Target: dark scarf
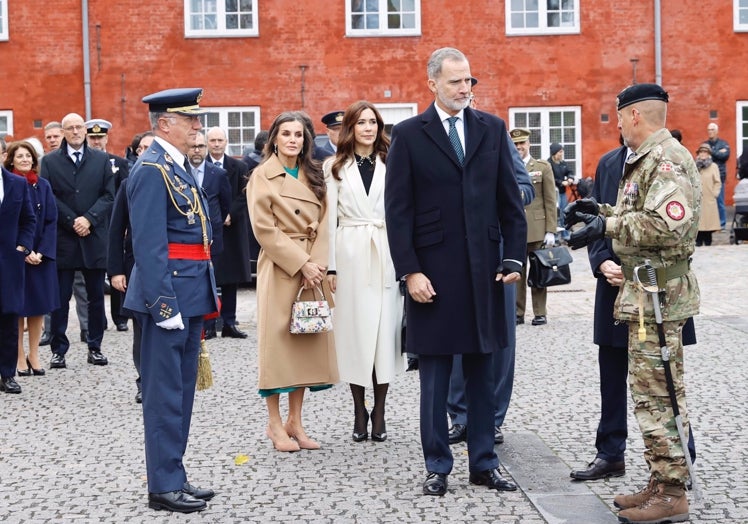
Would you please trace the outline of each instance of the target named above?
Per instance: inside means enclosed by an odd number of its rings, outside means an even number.
[[[31,185],[36,185],[38,181],[38,176],[36,172],[32,170],[25,174],[23,174],[14,169],[13,173],[22,177],[26,178],[27,182]]]
[[[714,161],[710,158],[707,158],[703,159],[696,159],[696,165],[699,170],[701,170],[709,167],[713,162]]]

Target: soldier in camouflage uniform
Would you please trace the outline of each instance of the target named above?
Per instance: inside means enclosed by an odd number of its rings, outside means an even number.
[[[652,300],[633,280],[633,269],[649,259],[656,270],[663,321],[679,409],[686,434],[689,430],[683,375],[683,350],[681,332],[685,321],[699,312],[699,289],[695,276],[690,269],[690,257],[694,250],[701,205],[700,177],[692,156],[665,128],[668,94],[657,84],[638,84],[623,90],[617,98],[618,126],[626,143],[637,154],[627,160],[615,207],[608,204],[599,205],[592,199],[576,200],[565,209],[567,227],[580,222],[586,224],[570,236],[569,244],[574,250],[605,236],[612,238],[613,248],[621,260],[625,280],[618,294],[614,311],[615,318],[629,324],[629,379],[636,417],[643,435],[651,478],[646,488],[636,494],[616,497],[614,503],[620,509],[619,521],[630,523],[680,522],[688,519],[688,502],[684,491],[688,475],[684,447],[679,439],[667,388]],[[638,335],[640,315],[646,332],[645,340],[641,341]]]

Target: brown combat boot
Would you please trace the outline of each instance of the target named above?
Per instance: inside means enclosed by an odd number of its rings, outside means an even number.
[[[655,492],[640,506],[623,510],[619,512],[618,518],[620,522],[630,524],[656,524],[682,522],[689,520],[689,507],[684,485],[658,483]]]
[[[649,481],[648,485],[640,491],[634,494],[628,495],[619,495],[614,498],[614,505],[620,509],[626,509],[638,507],[648,500],[652,494],[656,492],[658,482],[653,475]]]

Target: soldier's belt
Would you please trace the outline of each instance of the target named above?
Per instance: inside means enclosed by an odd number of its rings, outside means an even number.
[[[210,256],[205,250],[203,244],[192,244],[170,243],[168,245],[168,258],[171,259],[200,260],[210,260]]]
[[[667,281],[675,279],[687,274],[690,269],[690,259],[685,259],[666,267],[661,267],[655,268],[658,289],[663,289],[666,285]],[[633,268],[625,266],[623,265],[622,270],[625,280],[633,280]]]

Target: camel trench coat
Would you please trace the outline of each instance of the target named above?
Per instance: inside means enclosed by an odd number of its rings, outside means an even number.
[[[333,333],[294,335],[289,332],[291,308],[301,285],[301,268],[308,260],[327,267],[329,250],[329,236],[326,204],[320,201],[308,187],[306,175],[300,170],[298,180],[286,173],[277,157],[274,155],[255,169],[247,185],[247,199],[252,228],[261,249],[257,269],[257,314],[259,389],[271,389],[295,386],[299,387],[335,383],[339,381]],[[334,305],[331,291],[325,286],[324,291],[330,306]],[[302,294],[302,299],[311,300],[312,293],[309,289]]]

